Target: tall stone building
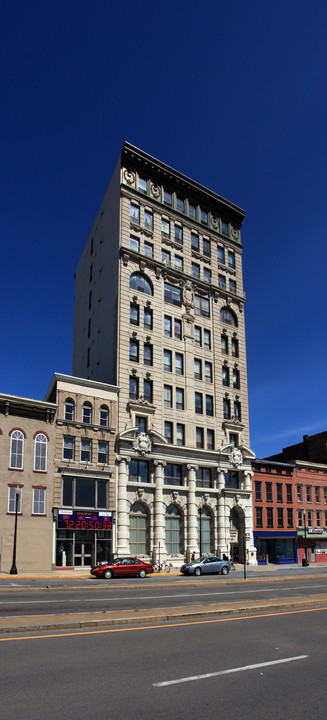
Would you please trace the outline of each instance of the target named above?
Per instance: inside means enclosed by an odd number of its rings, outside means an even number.
[[[133,146],[125,143],[76,271],[73,375],[119,386],[117,452],[117,553],[177,559],[201,552],[230,553],[242,559],[245,546],[249,562],[256,562],[253,540],[251,466],[254,454],[249,448],[248,408],[242,265],[241,227],[245,212],[235,205]]]

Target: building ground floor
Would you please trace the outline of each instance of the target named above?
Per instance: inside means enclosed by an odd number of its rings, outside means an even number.
[[[304,564],[305,560],[309,563],[327,563],[327,528],[307,528],[305,532],[303,528],[298,528],[298,556],[299,562]]]
[[[286,564],[297,563],[297,532],[261,531],[254,531],[254,541],[256,549],[256,554],[258,565],[266,565],[270,563],[275,564]]]

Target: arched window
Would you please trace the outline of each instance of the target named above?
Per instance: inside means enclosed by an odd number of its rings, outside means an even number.
[[[153,295],[153,287],[151,282],[146,276],[138,272],[136,272],[131,275],[130,280],[130,285],[129,283],[130,288],[138,291],[143,292],[149,295]]]
[[[89,402],[85,402],[83,405],[83,423],[90,424],[92,423],[92,407],[90,403]]]
[[[147,554],[148,542],[148,514],[146,509],[143,504],[139,502],[135,502],[130,509],[130,550],[131,554],[139,555],[143,555]]]
[[[69,398],[68,397],[65,401],[64,416],[65,420],[72,421],[74,420],[75,416],[75,405],[73,400]]]
[[[108,407],[106,405],[102,405],[100,408],[100,419],[99,417],[100,422],[100,426],[107,427],[108,427],[109,413]]]
[[[199,508],[198,517],[198,544],[201,555],[212,552],[211,543],[211,517],[210,513],[208,509],[204,507]]]
[[[15,469],[23,469],[24,443],[24,434],[19,430],[14,430],[11,434],[10,462],[10,468]]]
[[[35,437],[34,463],[34,470],[41,472],[46,472],[47,466],[47,439],[46,435],[42,433],[38,433]]]
[[[223,323],[231,325],[237,327],[238,325],[237,318],[234,312],[228,308],[227,307],[223,307],[220,311],[220,318]]]
[[[181,531],[181,518],[179,509],[173,504],[171,504],[166,508],[165,521],[165,533],[166,549],[168,554],[173,555],[179,554],[182,552]]]

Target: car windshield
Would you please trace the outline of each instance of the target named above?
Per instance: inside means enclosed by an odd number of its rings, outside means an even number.
[[[206,556],[202,556],[204,557],[200,557],[198,558],[191,562],[194,563],[202,563],[206,558]]]

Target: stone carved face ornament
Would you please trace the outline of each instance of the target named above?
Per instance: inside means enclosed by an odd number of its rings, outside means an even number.
[[[146,433],[142,432],[135,438],[133,445],[134,450],[138,452],[142,455],[147,454],[145,453],[151,452],[151,443],[150,439]]]
[[[234,448],[230,454],[229,459],[231,464],[237,467],[242,464],[243,460],[242,452],[237,448]]]

